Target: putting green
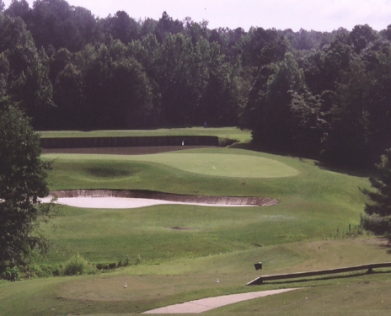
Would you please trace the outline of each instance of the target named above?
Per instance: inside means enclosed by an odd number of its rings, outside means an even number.
[[[264,178],[285,177],[294,176],[298,174],[297,170],[283,163],[271,159],[255,156],[231,154],[199,153],[164,153],[156,155],[150,155],[136,156],[132,159],[140,161],[145,161],[165,164],[171,167],[190,172],[213,176],[237,177],[252,178]]]
[[[105,159],[123,161],[142,161],[163,164],[167,166],[185,171],[200,174],[213,176],[232,177],[255,178],[266,178],[289,177],[297,175],[299,172],[295,169],[279,161],[258,156],[250,155],[211,153],[197,153],[172,152],[168,153],[128,156],[112,155],[51,154],[43,156],[49,159],[83,160],[84,159]]]

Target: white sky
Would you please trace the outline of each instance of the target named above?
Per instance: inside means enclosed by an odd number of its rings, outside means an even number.
[[[110,14],[114,14],[120,10],[127,12],[129,16],[137,20],[147,18],[158,20],[165,10],[173,19],[182,20],[189,15],[193,21],[200,22],[206,19],[209,23],[209,28],[228,27],[232,29],[241,27],[247,31],[252,26],[267,28],[285,29],[290,28],[297,32],[300,28],[308,30],[325,31],[331,31],[343,27],[350,30],[357,24],[367,24],[376,30],[382,30],[391,24],[391,0],[67,0],[70,5],[85,7],[98,17],[105,17]],[[12,0],[3,0],[7,8]],[[27,0],[31,8],[34,0]]]

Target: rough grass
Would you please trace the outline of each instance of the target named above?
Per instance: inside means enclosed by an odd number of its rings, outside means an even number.
[[[189,206],[163,206],[126,210],[99,210],[59,207],[49,226],[44,227],[56,245],[50,253],[45,264],[66,262],[72,255],[79,253],[90,262],[116,262],[129,256],[132,263],[140,255],[140,264],[93,276],[42,279],[11,283],[0,282],[0,300],[5,307],[0,311],[0,315],[38,315],[71,314],[132,315],[154,308],[194,299],[240,292],[292,287],[304,287],[299,291],[228,306],[208,313],[222,315],[288,315],[319,314],[326,310],[331,314],[385,314],[391,307],[389,301],[379,299],[391,294],[387,282],[390,272],[367,275],[361,273],[329,278],[294,280],[289,283],[277,282],[249,288],[246,283],[261,274],[281,273],[330,268],[368,263],[389,261],[389,249],[384,242],[373,238],[346,238],[357,233],[353,228],[358,224],[365,200],[358,187],[370,186],[367,179],[320,169],[311,161],[234,149],[200,149],[177,154],[175,165],[163,155],[155,155],[152,160],[118,156],[68,155],[45,156],[47,160],[55,158],[54,169],[50,174],[51,188],[55,190],[88,188],[111,189],[144,189],[185,194],[255,196],[277,198],[282,203],[272,207],[224,208]],[[298,173],[289,177],[236,177],[229,167],[230,159],[220,161],[226,168],[224,176],[211,176],[201,172],[180,167],[182,158],[190,154],[202,162],[206,154],[221,157],[247,156],[247,169],[257,168],[257,162],[276,161],[267,168],[274,169],[289,167]],[[263,261],[264,270],[256,272],[252,264]],[[128,285],[127,289],[122,288],[125,281]]]

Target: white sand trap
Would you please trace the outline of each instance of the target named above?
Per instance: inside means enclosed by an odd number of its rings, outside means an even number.
[[[171,314],[200,313],[224,306],[244,301],[253,299],[287,292],[292,291],[297,289],[294,288],[292,289],[288,289],[274,290],[255,292],[238,294],[228,295],[217,297],[202,299],[160,308],[145,312],[142,314]]]
[[[153,199],[136,198],[114,197],[81,197],[61,197],[56,200],[55,203],[75,207],[85,208],[108,209],[121,209],[138,208],[151,206],[156,205],[170,204],[193,205],[207,206],[224,207],[255,206],[253,205],[235,205],[202,203],[180,202],[163,200]],[[52,198],[51,196],[41,199],[41,202],[46,203],[50,202]]]

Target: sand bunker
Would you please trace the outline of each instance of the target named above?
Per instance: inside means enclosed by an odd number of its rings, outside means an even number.
[[[114,209],[119,209],[138,208],[152,206],[154,205],[171,204],[198,205],[203,206],[232,206],[234,205],[220,204],[194,203],[190,203],[169,201],[150,199],[132,198],[109,197],[73,197],[69,198],[58,198],[55,203],[74,207],[87,208]],[[42,200],[42,202],[49,202],[51,197],[49,197]],[[250,206],[248,205],[238,205],[241,206]]]
[[[71,190],[69,191],[52,191],[51,195],[41,200],[44,203],[50,202],[53,197],[57,198],[56,203],[75,207],[86,208],[118,209],[137,208],[156,205],[169,204],[196,205],[207,206],[236,206],[269,206],[278,204],[277,200],[267,198],[251,197],[222,197],[200,196],[182,195],[157,192],[144,191],[100,190]]]

